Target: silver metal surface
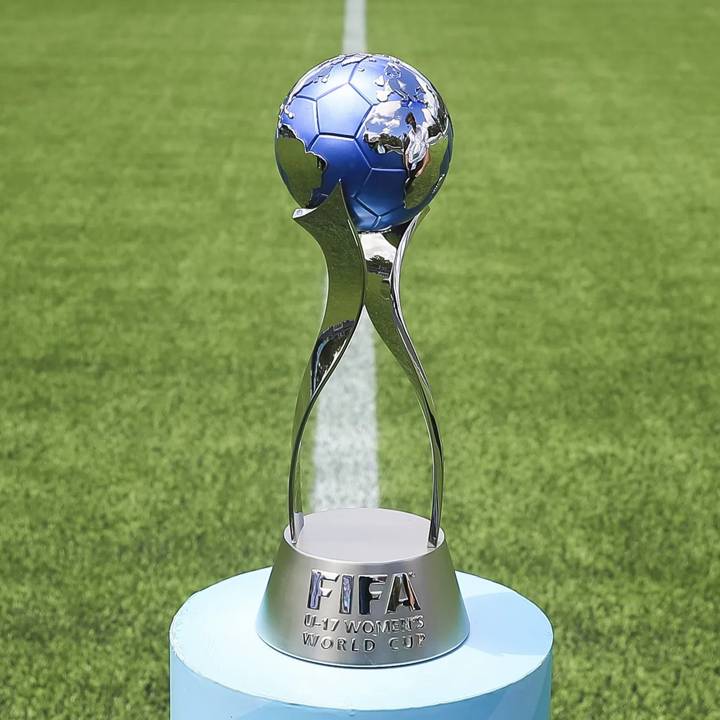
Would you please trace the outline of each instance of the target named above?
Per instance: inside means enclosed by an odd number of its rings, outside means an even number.
[[[400,272],[405,251],[416,228],[429,210],[425,209],[407,224],[381,232],[357,233],[350,219],[339,183],[326,201],[316,208],[296,210],[293,218],[312,235],[321,247],[326,261],[328,280],[325,314],[299,389],[295,412],[288,495],[289,504],[288,511],[291,542],[296,542],[303,525],[302,493],[299,463],[302,440],[309,415],[320,391],[339,361],[354,332],[364,303],[377,332],[410,379],[421,406],[428,432],[432,454],[432,500],[427,542],[431,548],[437,545],[441,521],[444,469],[442,445],[433,399],[427,377],[413,345],[402,314],[400,294]]]
[[[324,664],[375,667],[415,663],[449,652],[464,641],[470,628],[441,524],[444,477],[443,452],[430,385],[408,332],[401,308],[400,277],[403,258],[410,241],[447,172],[452,148],[452,126],[441,98],[424,77],[394,57],[361,55],[339,57],[304,75],[281,108],[276,141],[276,157],[283,178],[294,197],[306,207],[295,211],[293,219],[314,237],[323,252],[327,269],[327,298],[322,322],[301,382],[295,407],[288,489],[288,519],[257,620],[258,635],[271,646],[290,655]],[[352,339],[364,306],[380,337],[410,379],[422,409],[432,451],[432,501],[429,519],[393,510],[361,508],[332,510],[304,515],[299,465],[303,436],[315,402]]]
[[[442,444],[436,417],[436,412],[428,380],[410,337],[402,313],[400,294],[400,273],[404,254],[415,230],[430,209],[426,208],[409,223],[380,233],[364,233],[360,235],[366,265],[365,306],[378,333],[410,379],[421,406],[425,420],[431,445],[433,486],[428,542],[429,547],[437,546],[441,520],[444,477],[444,465]]]
[[[292,218],[314,236],[325,257],[328,278],[326,305],[319,332],[305,370],[298,393],[294,417],[292,450],[288,485],[289,525],[292,542],[296,541],[303,526],[302,493],[299,471],[299,461],[303,435],[311,410],[320,392],[346,348],[355,330],[363,304],[364,288],[363,258],[358,237],[346,208],[340,184],[338,184],[328,198],[316,209],[297,209]]]
[[[287,654],[325,664],[376,667],[407,664],[430,659],[449,652],[464,641],[470,629],[444,534],[440,530],[437,547],[427,547],[428,520],[412,514],[386,509],[355,508],[308,514],[297,542],[293,544],[288,527],[282,539],[257,621],[258,634],[271,646]]]

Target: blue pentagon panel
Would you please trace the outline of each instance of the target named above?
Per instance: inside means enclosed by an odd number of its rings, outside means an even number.
[[[406,174],[405,170],[392,170],[372,169],[363,186],[356,197],[366,207],[376,215],[380,216],[398,208],[403,208]]]
[[[410,222],[418,212],[408,212],[407,208],[402,207],[391,211],[381,216],[377,222],[377,229],[385,229]]]
[[[353,139],[343,137],[320,134],[312,145],[311,151],[326,161],[327,165],[323,173],[322,182],[318,192],[317,202],[313,201],[315,205],[329,195],[337,183],[341,180],[346,197],[351,205],[351,200],[362,187],[370,171],[368,164]]]
[[[369,163],[373,168],[387,170],[398,170],[405,171],[405,168],[402,155],[398,153],[392,152],[379,153],[372,148],[365,139],[365,129],[363,127],[356,138],[356,142]]]
[[[385,74],[389,85],[393,93],[410,101],[418,101],[424,93],[421,85],[416,74],[412,72],[408,66],[403,63],[398,61],[389,65],[386,69]]]
[[[379,220],[378,216],[373,213],[360,202],[356,199],[350,199],[348,204],[350,208],[353,221],[358,229],[363,232],[374,230],[378,226]]]
[[[376,55],[362,60],[356,66],[351,76],[350,83],[360,94],[372,104],[378,103],[378,99],[377,95],[379,87],[376,83],[378,76],[383,75],[389,58],[385,56]]]
[[[353,55],[349,56],[341,55],[320,64],[304,77],[298,87],[294,88],[294,95],[311,99],[316,99],[329,92],[348,83],[357,63],[365,55]]]
[[[349,80],[354,69],[353,63],[348,65],[336,64],[325,74],[320,76],[320,80],[318,84],[319,93],[317,97],[320,97],[340,87],[349,85]]]
[[[317,123],[316,108],[315,101],[299,97],[294,97],[285,107],[284,111],[281,116],[282,122],[292,129],[297,137],[303,141],[307,149],[310,146],[319,132]]]
[[[342,135],[352,137],[356,134],[370,106],[360,94],[349,85],[345,85],[321,97],[317,102],[319,125],[320,132],[324,134]]]

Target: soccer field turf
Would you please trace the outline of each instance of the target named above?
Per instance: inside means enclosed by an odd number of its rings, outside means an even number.
[[[0,719],[164,718],[167,713],[167,627],[187,595],[226,576],[271,563],[283,523],[291,421],[296,389],[318,322],[323,271],[320,253],[289,217],[294,206],[275,169],[272,136],[279,102],[302,71],[341,50],[341,2],[37,2],[6,0],[0,27],[0,187],[0,581]],[[553,718],[718,719],[720,397],[720,11],[710,0],[448,2],[369,0],[368,49],[397,55],[425,71],[444,95],[455,125],[455,153],[448,180],[412,244],[403,277],[405,313],[436,394],[447,457],[445,525],[457,567],[509,584],[545,608],[556,629]],[[429,511],[429,464],[420,410],[389,356],[378,346],[379,461],[383,503],[425,514]]]

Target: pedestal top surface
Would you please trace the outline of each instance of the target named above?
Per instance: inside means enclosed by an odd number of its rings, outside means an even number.
[[[353,707],[357,710],[370,710],[418,707],[456,702],[507,687],[535,671],[551,653],[553,634],[549,621],[537,606],[507,587],[473,575],[458,572],[458,580],[470,620],[471,630],[467,641],[456,650],[439,658],[418,664],[380,669],[331,667],[295,659],[270,648],[255,633],[255,619],[269,575],[269,567],[230,578],[195,594],[179,610],[170,627],[171,650],[180,661],[196,674],[235,691],[272,700],[326,708]]]
[[[316,512],[305,515],[304,526],[295,547],[304,554],[328,559],[366,564],[387,562],[420,556],[430,552],[428,545],[429,520],[414,514],[385,508],[353,508]],[[444,541],[444,534],[441,528],[439,535],[439,545]],[[289,528],[285,529],[286,540],[290,542]]]

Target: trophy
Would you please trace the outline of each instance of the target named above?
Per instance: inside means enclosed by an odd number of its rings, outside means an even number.
[[[357,54],[336,57],[313,68],[298,81],[280,107],[275,143],[277,164],[284,181],[299,206],[292,218],[318,242],[327,265],[327,297],[323,319],[300,385],[294,418],[288,488],[288,520],[257,619],[257,632],[268,645],[289,655],[323,664],[379,667],[408,664],[433,658],[453,650],[466,639],[470,627],[441,523],[444,472],[442,445],[429,383],[404,322],[400,300],[400,279],[403,257],[412,237],[448,172],[454,135],[450,118],[440,94],[422,74],[393,56]],[[422,409],[432,452],[432,500],[429,518],[382,508],[350,508],[303,514],[299,459],[303,436],[313,405],[350,343],[364,307],[379,336],[410,379]]]
[[[171,720],[222,720],[246,718],[261,720],[303,720],[307,718],[395,720],[412,717],[427,720],[548,720],[550,704],[553,632],[548,620],[538,607],[504,585],[454,570],[441,521],[443,490],[443,451],[430,386],[403,319],[400,298],[400,273],[407,246],[448,172],[453,142],[452,123],[440,95],[424,76],[395,57],[352,53],[324,62],[302,77],[281,105],[275,143],[278,168],[298,206],[293,219],[319,243],[327,265],[327,297],[323,318],[300,385],[294,417],[288,479],[288,521],[272,568],[251,570],[223,580],[192,595],[175,615],[169,632]],[[364,311],[414,387],[427,428],[432,456],[432,499],[428,518],[384,508],[344,508],[304,514],[299,462],[303,437],[315,402],[346,351]],[[354,477],[337,478],[352,484]]]

